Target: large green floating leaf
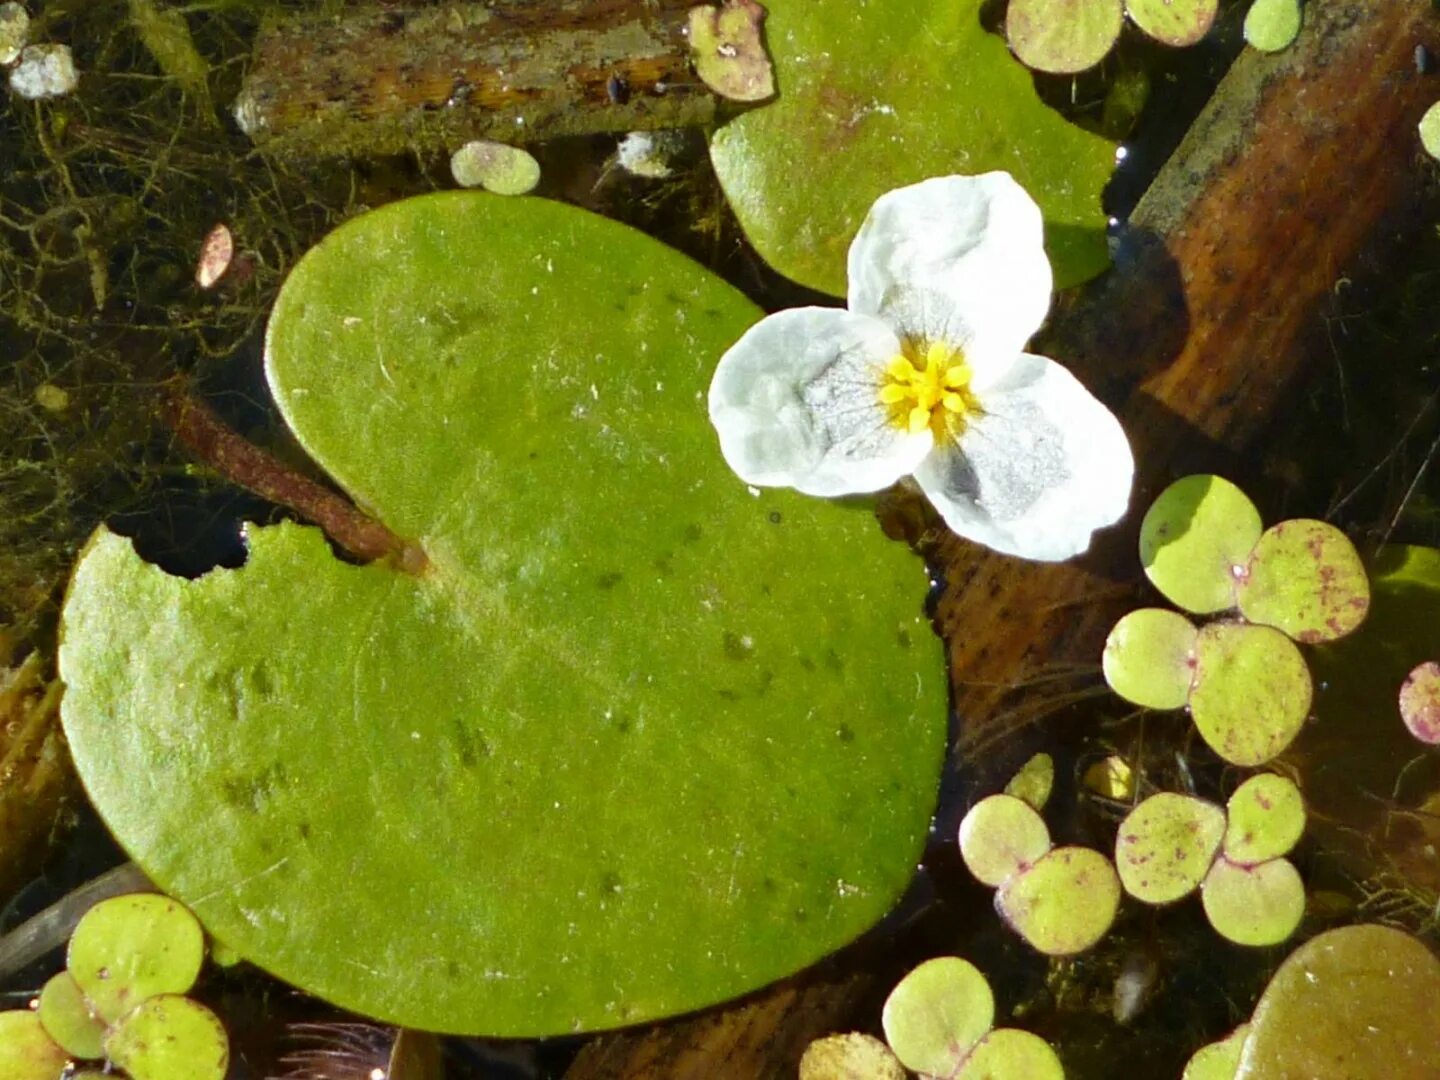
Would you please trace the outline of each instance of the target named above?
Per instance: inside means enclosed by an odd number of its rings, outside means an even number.
[[[1241,614],[1250,621],[1276,627],[1295,640],[1312,644],[1336,640],[1352,632],[1365,619],[1370,603],[1369,581],[1363,563],[1350,540],[1335,527],[1317,520],[1297,519],[1282,522],[1265,531],[1254,547],[1244,573],[1236,583],[1236,597]]]
[[[1174,482],[1154,501],[1142,522],[1139,545],[1142,566],[1153,584],[1174,604],[1199,615],[1227,610],[1235,605],[1235,584],[1263,530],[1260,515],[1254,505],[1239,487],[1218,476],[1197,473]]]
[[[1071,74],[1083,71],[1099,63],[1115,44],[1123,27],[1122,0],[1010,0],[1006,18],[1007,37],[1017,57],[1031,69],[1058,74]]]
[[[1311,705],[1313,687],[1303,656],[1289,638],[1273,628],[1234,622],[1217,622],[1201,629],[1196,645],[1196,674],[1189,701],[1193,722],[1208,745],[1227,762],[1248,767],[1264,764],[1285,749],[1300,731]]]
[[[1237,1080],[1270,1080],[1277,1077],[1344,1077],[1348,1080],[1429,1080],[1440,1062],[1440,961],[1419,941],[1398,930],[1373,924],[1340,928],[1318,935],[1291,953],[1275,973],[1256,1006],[1236,1076]]]
[[[979,0],[889,0],[858,5],[849,0],[769,0],[766,39],[775,68],[778,99],[725,123],[712,137],[711,156],[724,191],[754,247],[775,269],[801,283],[835,295],[845,295],[848,245],[874,200],[883,193],[932,176],[1005,169],[1040,203],[1047,225],[1047,245],[1059,287],[1084,281],[1108,265],[1100,193],[1114,168],[1114,144],[1070,124],[1038,100],[1028,71],[1010,56],[1003,40],[982,30]]]
[[[873,924],[906,886],[923,844],[944,746],[945,693],[939,645],[922,614],[923,567],[855,507],[781,491],[750,492],[723,465],[704,397],[717,356],[760,314],[743,297],[686,259],[628,228],[550,201],[459,192],[398,203],[351,221],[304,258],[287,283],[270,323],[266,372],[283,411],[304,447],[353,497],[430,556],[423,574],[338,562],[317,530],[294,525],[250,529],[248,564],[187,583],[142,562],[124,540],[101,532],[78,566],[64,616],[65,727],[87,788],[106,821],[153,880],[187,904],[219,939],[278,976],[350,1009],[422,1029],[521,1035],[617,1026],[726,999],[805,966]]]

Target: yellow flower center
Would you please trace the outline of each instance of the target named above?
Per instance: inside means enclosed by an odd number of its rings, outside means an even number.
[[[879,390],[879,400],[889,410],[891,422],[915,435],[929,427],[937,440],[954,437],[964,428],[967,416],[981,412],[979,403],[970,389],[972,372],[960,349],[940,342],[927,343],[906,341],[901,352],[889,361],[884,370],[884,381]]]

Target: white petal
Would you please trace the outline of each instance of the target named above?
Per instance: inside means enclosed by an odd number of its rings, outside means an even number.
[[[709,410],[727,463],[746,482],[761,486],[790,486],[808,494],[828,496],[880,490],[915,469],[934,443],[928,430],[915,436],[891,423],[877,396],[886,363],[900,352],[899,340],[883,322],[837,309],[812,307],[786,310],[769,316],[749,329],[720,360],[709,391]]]
[[[990,357],[1009,358],[1020,352],[1042,323],[1050,305],[1052,270],[1043,248],[1043,220],[1037,204],[1008,173],[994,172],[972,177],[941,176],[889,192],[876,201],[852,243],[848,256],[849,310],[882,317],[909,335],[935,340],[941,332],[960,335],[949,343],[964,346],[974,362]],[[940,319],[935,325],[915,324],[914,291],[936,293],[949,303],[928,305]]]
[[[1043,357],[1022,354],[1007,378],[979,398],[983,414],[972,418],[955,445],[939,446],[915,472],[917,481],[953,531],[1001,552],[1035,560],[1060,561],[1086,550],[1092,532],[1123,517],[1128,505],[1133,475],[1132,452],[1117,419],[1063,367]]]

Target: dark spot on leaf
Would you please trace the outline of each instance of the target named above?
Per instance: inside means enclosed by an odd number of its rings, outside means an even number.
[[[308,822],[301,821],[297,826],[297,832],[300,838],[307,841],[311,838],[312,828]]]
[[[667,553],[656,558],[653,564],[657,572],[664,576],[670,576],[673,572],[672,553]]]
[[[700,525],[692,523],[686,525],[682,533],[682,539],[687,543],[694,543],[699,541],[703,535],[703,531]]]
[[[855,731],[847,724],[842,723],[836,730],[836,737],[843,743],[852,743],[855,739]]]
[[[799,657],[799,665],[806,671],[814,671],[816,667],[815,662],[810,658],[806,656]]]
[[[622,581],[624,577],[623,573],[616,571],[601,574],[596,580],[597,587],[602,590],[608,590],[612,589]]]
[[[730,660],[741,661],[749,659],[753,652],[753,643],[749,638],[741,636],[727,630],[723,636],[723,646],[725,654]]]
[[[777,525],[782,523],[783,519],[782,514],[778,511],[772,511],[766,516],[769,522]]]
[[[827,650],[824,661],[827,668],[832,671],[838,673],[844,671],[844,662],[836,650],[832,648]]]
[[[897,641],[900,646],[907,649],[912,647],[913,643],[911,635],[908,629],[902,628],[897,631]]]

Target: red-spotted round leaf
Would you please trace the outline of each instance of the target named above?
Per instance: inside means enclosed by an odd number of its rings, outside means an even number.
[[[1219,849],[1226,826],[1225,815],[1216,804],[1190,796],[1164,791],[1143,801],[1121,822],[1116,835],[1115,866],[1126,892],[1147,904],[1166,904],[1182,898],[1199,886]]]
[[[1072,74],[1088,69],[1101,61],[1114,45],[1120,34],[1123,22],[1122,0],[1010,0],[1006,18],[1007,38],[1018,59],[1032,69],[1057,74]]]
[[[248,530],[248,563],[185,582],[141,561],[126,541],[102,531],[83,554],[63,612],[64,725],[87,790],[112,830],[149,875],[249,962],[343,1007],[413,1028],[520,1036],[619,1026],[728,999],[810,964],[875,923],[906,887],[924,842],[945,741],[945,686],[940,649],[923,614],[924,567],[855,508],[779,490],[751,493],[725,466],[703,400],[718,356],[761,314],[736,291],[663,245],[614,222],[550,201],[454,191],[393,204],[344,224],[292,270],[270,321],[265,368],[278,405],[302,445],[354,499],[427,554],[422,571],[338,561],[317,529],[288,524]]]
[[[111,1024],[148,998],[160,994],[183,994],[193,986],[203,964],[204,942],[201,927],[192,913],[170,897],[149,893],[112,897],[96,904],[78,921],[67,948],[67,968],[99,1019]]]
[[[1227,802],[1224,853],[1230,861],[1244,865],[1252,865],[1288,854],[1302,835],[1307,817],[1299,788],[1287,777],[1269,773],[1253,776],[1240,785]]]
[[[105,1037],[105,1056],[134,1080],[223,1080],[229,1063],[229,1044],[225,1029],[217,1016],[200,1003],[179,995],[159,995],[146,1000],[111,1026]]]
[[[1420,741],[1433,745],[1440,744],[1440,663],[1427,661],[1414,668],[1408,675],[1399,692],[1399,710],[1406,728]]]
[[[1195,672],[1195,650],[1199,631],[1185,616],[1168,609],[1148,608],[1130,612],[1119,620],[1108,635],[1102,655],[1102,670],[1107,683],[1120,696],[1142,707],[1165,710],[1183,707],[1188,700]]]
[[[1142,521],[1139,543],[1140,559],[1148,578],[1167,598],[1180,607],[1197,614],[1210,614],[1235,606],[1235,586],[1263,529],[1259,512],[1242,490],[1220,476],[1198,473],[1175,481],[1157,497]]]
[[[1193,720],[1206,743],[1227,762],[1248,767],[1258,766],[1275,757],[1291,743],[1304,723],[1312,698],[1312,682],[1303,657],[1290,639],[1273,628],[1234,622],[1209,623],[1199,634],[1196,650],[1196,672],[1189,703]]]
[[[1351,541],[1335,527],[1317,520],[1299,519],[1282,522],[1265,531],[1253,549],[1245,571],[1237,583],[1236,594],[1240,613],[1252,622],[1273,626],[1298,641],[1310,643],[1333,641],[1350,633],[1364,621],[1370,605],[1369,581],[1363,564]]]
[[[1010,1028],[992,1030],[977,1043],[954,1076],[956,1080],[1063,1080],[1064,1072],[1060,1059],[1047,1042],[1031,1032]]]
[[[996,893],[996,908],[1009,925],[1035,949],[1051,956],[1064,956],[1082,952],[1100,941],[1111,927],[1118,909],[1121,886],[1114,867],[1102,853],[1083,847],[1054,848],[1029,868],[1007,879]]]
[[[1207,34],[1214,23],[1218,9],[1218,0],[1125,0],[1126,12],[1134,23],[1150,37],[1166,45],[1181,47],[1195,44]]]

